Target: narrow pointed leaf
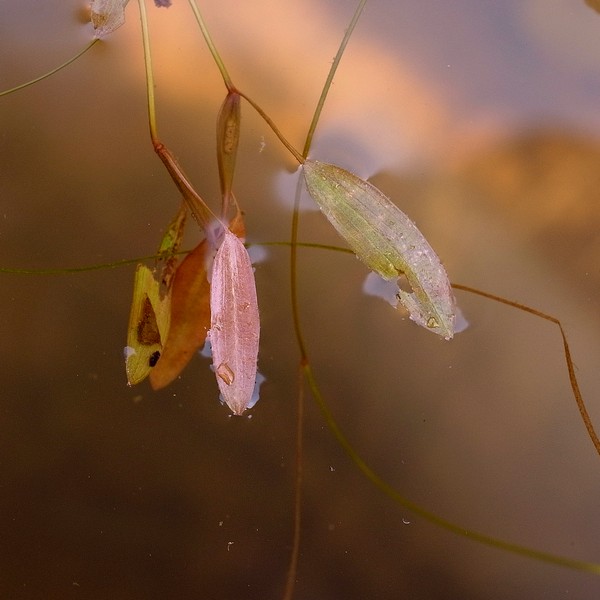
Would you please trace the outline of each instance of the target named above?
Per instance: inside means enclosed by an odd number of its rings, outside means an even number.
[[[169,332],[160,360],[150,374],[150,381],[153,389],[160,389],[172,382],[181,372],[195,353],[205,342],[207,331],[210,327],[209,283],[207,279],[206,268],[207,254],[212,249],[205,238],[193,251],[189,253],[177,268],[173,281],[171,292],[171,316]]]
[[[211,317],[210,338],[214,368],[223,400],[236,415],[241,415],[251,402],[256,379],[260,330],[258,306],[253,269],[247,252],[241,240],[227,229],[224,238],[214,260],[210,295]]]
[[[303,166],[304,177],[309,193],[338,232],[348,243],[357,256],[371,269],[387,280],[397,279],[404,273],[413,292],[398,291],[398,298],[408,311],[413,321],[449,340],[454,335],[455,301],[446,272],[439,258],[413,222],[374,185],[337,166],[308,159]]]
[[[125,7],[129,0],[93,0],[91,4],[91,20],[94,30],[96,38],[101,38],[111,33],[123,25],[125,21],[124,13]]]
[[[134,282],[134,291],[129,320],[127,343],[125,350],[126,372],[129,385],[134,385],[146,378],[150,371],[158,362],[169,327],[170,311],[168,294],[161,297],[160,288],[160,283],[155,277],[151,269],[140,263],[136,270]]]
[[[169,149],[165,145],[157,141],[154,144],[154,150],[162,161],[174,182],[180,191],[189,208],[194,218],[204,231],[216,218],[213,212],[196,191],[188,178]]]
[[[134,289],[128,331],[127,345],[125,349],[126,371],[129,385],[134,385],[142,381],[158,363],[170,328],[170,309],[171,285],[177,262],[177,253],[183,236],[187,213],[186,204],[182,203],[177,213],[167,228],[159,246],[156,268],[152,270],[144,265],[137,266],[134,282]]]
[[[220,110],[217,123],[217,156],[223,204],[223,217],[228,212],[231,193],[240,134],[241,120],[240,95],[235,92],[229,92]]]
[[[172,278],[174,274],[178,260],[177,252],[179,251],[183,237],[187,216],[187,206],[183,201],[177,213],[167,228],[158,249],[158,254],[157,267],[161,262],[163,263],[161,277],[161,293],[166,293],[170,287]]]
[[[171,290],[171,316],[168,336],[163,348],[160,360],[150,374],[150,382],[154,390],[163,388],[173,381],[182,371],[194,355],[205,344],[207,332],[210,327],[210,287],[207,276],[207,267],[210,263],[210,254],[214,251],[209,241],[205,239],[179,264],[175,273]],[[245,226],[242,215],[239,211],[230,224],[230,230],[242,239],[245,234]]]

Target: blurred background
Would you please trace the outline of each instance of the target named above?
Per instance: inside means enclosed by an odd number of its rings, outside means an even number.
[[[276,599],[282,596],[292,540],[298,353],[293,334],[289,296],[289,251],[271,246],[256,271],[262,326],[259,368],[266,378],[258,404],[243,418],[231,418],[221,403],[207,359],[197,356],[171,387],[154,393],[148,384],[127,388],[123,359],[134,266],[68,275],[0,275],[0,599]],[[310,155],[367,176],[413,218],[445,263],[452,280],[524,303],[560,318],[568,336],[582,392],[594,422],[599,426],[600,288],[600,17],[581,0],[454,0],[380,0],[369,3],[349,45],[327,102]],[[448,343],[414,325],[381,300],[361,292],[367,269],[349,255],[305,248],[299,256],[301,318],[313,368],[337,422],[369,465],[410,500],[464,527],[561,556],[599,563],[600,461],[584,429],[571,392],[558,328],[509,307],[461,292],[456,297],[471,327]],[[52,78],[0,99],[0,268],[46,269],[86,266],[153,254],[180,198],[152,149],[148,133],[142,51],[137,2],[128,3],[125,26]],[[505,553],[442,531],[392,502],[362,476],[332,436],[310,395],[306,401],[302,538],[295,599],[598,598],[599,578]],[[322,84],[356,4],[353,0],[206,1],[199,4],[235,83],[265,109],[297,148],[301,148]],[[226,92],[186,2],[175,0],[168,10],[148,2],[156,76],[159,133],[210,205],[218,206],[214,119]],[[81,0],[0,2],[0,89],[7,89],[50,70],[83,48],[92,37],[88,7]],[[288,241],[297,167],[266,126],[246,104],[235,189],[246,214],[249,242]],[[307,200],[300,227],[302,240],[342,244],[326,221]],[[190,223],[189,247],[199,238]]]

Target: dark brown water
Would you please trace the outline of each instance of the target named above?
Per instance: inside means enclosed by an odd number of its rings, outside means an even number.
[[[288,249],[273,247],[255,270],[262,315],[260,369],[267,379],[251,418],[229,418],[206,360],[198,356],[171,387],[155,394],[147,384],[128,389],[122,364],[134,266],[69,275],[37,276],[1,274],[0,467],[0,599],[280,599],[291,549],[298,352],[291,327]],[[599,292],[600,18],[580,1],[393,1],[368,4],[333,87],[311,155],[371,177],[419,226],[443,259],[452,280],[521,301],[561,318],[569,338],[582,391],[595,422],[600,423],[598,361],[600,354]],[[318,382],[341,428],[371,467],[410,500],[467,528],[569,558],[599,562],[600,461],[587,437],[571,395],[558,330],[547,322],[459,291],[458,301],[472,326],[449,343],[435,338],[360,289],[367,271],[348,255],[303,249],[299,264],[301,321]],[[126,26],[55,77],[0,100],[0,267],[30,268],[78,267],[152,254],[179,202],[178,194],[152,150],[148,136],[142,54],[136,3],[129,3]],[[392,502],[365,479],[334,440],[310,395],[306,407],[302,536],[296,599],[598,598],[599,578],[508,554],[447,533]],[[346,1],[227,2],[200,5],[235,82],[263,106],[295,145],[301,147],[314,105],[355,3]],[[185,1],[176,1],[169,10],[149,6],[156,73],[159,131],[209,203],[219,204],[214,151],[215,116],[225,92]],[[10,2],[0,1],[0,88],[7,89],[51,69],[81,49],[92,36],[80,2]],[[235,189],[245,210],[250,242],[289,240],[293,164],[263,122],[246,105]],[[301,239],[340,244],[321,214],[306,211],[301,222]]]

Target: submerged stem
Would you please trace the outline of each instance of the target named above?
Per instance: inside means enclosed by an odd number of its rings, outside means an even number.
[[[510,552],[510,553],[577,570],[600,575],[600,564],[576,560],[551,554],[509,542],[457,525],[421,507],[403,496],[370,468],[350,443],[337,424],[319,389],[309,364],[305,363],[304,372],[313,395],[325,419],[330,430],[338,442],[352,461],[371,483],[398,504],[431,523],[455,534],[494,548]]]
[[[298,289],[297,262],[298,233],[299,217],[299,209],[300,197],[302,189],[302,179],[298,177],[293,211],[292,216],[290,250],[290,289],[294,330],[301,357],[302,363],[308,363],[308,354],[302,331],[299,312]]]
[[[284,593],[283,600],[292,600],[294,590],[297,576],[298,564],[300,547],[301,527],[301,506],[303,475],[303,443],[304,421],[304,381],[302,367],[298,371],[298,389],[296,423],[296,440],[295,481],[294,509],[293,518],[293,538],[292,549]]]
[[[185,174],[169,150],[159,140],[153,140],[154,144],[154,149],[165,165],[174,182],[178,188],[191,211],[194,218],[203,230],[208,230],[210,224],[218,219],[195,190]]]

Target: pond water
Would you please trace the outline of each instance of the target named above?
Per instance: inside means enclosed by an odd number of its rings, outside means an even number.
[[[170,387],[154,393],[147,382],[128,388],[123,357],[135,265],[65,275],[1,274],[0,521],[0,598],[226,599],[281,599],[292,547],[299,354],[291,317],[289,248],[269,245],[255,270],[262,323],[259,368],[265,378],[258,403],[245,416],[234,419],[220,402],[208,359],[198,355]],[[600,356],[600,207],[600,16],[580,0],[506,0],[502,2],[417,0],[370,2],[343,57],[310,156],[348,168],[376,184],[416,222],[443,261],[452,281],[500,295],[559,317],[568,336],[579,382],[593,421],[600,425],[598,360]],[[367,464],[407,499],[463,527],[551,554],[599,563],[600,459],[588,438],[572,396],[558,327],[523,312],[459,291],[456,299],[470,326],[449,343],[419,328],[382,300],[362,292],[368,270],[348,254],[303,247],[298,264],[300,319],[315,377],[339,426]],[[152,255],[180,199],[150,143],[137,2],[128,3],[125,25],[66,69],[33,86],[0,99],[0,267],[30,269],[80,267]],[[295,599],[598,598],[599,577],[508,553],[447,532],[396,504],[364,477],[330,432],[308,390],[305,399],[301,540]],[[259,103],[296,147],[301,148],[322,84],[356,4],[348,0],[266,1],[209,0],[199,5],[236,85]],[[176,0],[168,10],[148,2],[155,68],[159,136],[177,157],[207,203],[218,207],[219,191],[215,152],[215,118],[226,92],[186,2]],[[93,36],[83,1],[1,3],[0,80],[4,90],[46,72],[81,50]],[[246,104],[234,187],[246,215],[249,243],[289,241],[297,166],[263,121]],[[299,227],[301,241],[344,245],[322,215],[306,200]],[[185,243],[190,247],[200,238],[192,223]]]

